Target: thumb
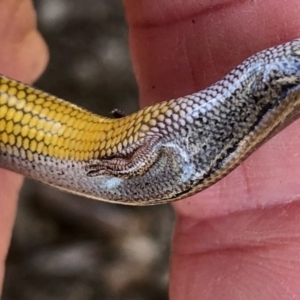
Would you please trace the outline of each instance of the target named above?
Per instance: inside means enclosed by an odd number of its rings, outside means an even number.
[[[293,293],[300,293],[293,276],[297,269],[297,264],[292,265],[295,269],[292,274],[281,268],[275,275],[275,262],[263,252],[267,257],[258,256],[256,251],[249,252],[249,247],[258,246],[265,246],[270,239],[276,244],[297,234],[299,204],[274,207],[297,199],[300,192],[298,181],[300,173],[300,158],[297,154],[300,143],[298,133],[299,122],[295,122],[262,147],[233,172],[214,186],[188,199],[175,203],[178,219],[174,236],[171,279],[171,299],[218,299],[230,290],[229,299],[241,299],[233,292],[242,289],[247,300],[252,294],[254,299],[287,299]],[[196,92],[219,79],[235,66],[251,54],[268,47],[298,37],[300,30],[300,22],[299,17],[300,5],[297,0],[286,2],[283,6],[281,0],[249,1],[217,1],[212,5],[210,1],[140,1],[126,0],[125,6],[130,29],[130,40],[133,62],[140,90],[141,104],[146,105]],[[278,293],[278,288],[283,293],[260,297],[243,288],[249,278],[253,288],[262,288],[272,280],[274,287],[268,293]],[[300,257],[292,244],[274,254],[274,259],[281,255],[281,259],[297,261]],[[254,263],[250,268],[234,273],[245,259],[252,259]],[[247,256],[234,251],[226,256],[219,255],[225,249],[246,249]],[[262,279],[263,272],[258,273],[260,263],[274,275]],[[221,272],[220,268],[230,267],[231,273]],[[228,265],[220,262],[228,258]],[[283,282],[289,287],[289,291],[283,287]],[[234,290],[230,282],[235,284]],[[258,260],[255,265],[255,255]],[[219,278],[218,284],[214,281]]]

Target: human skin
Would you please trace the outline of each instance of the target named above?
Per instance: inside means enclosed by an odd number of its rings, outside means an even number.
[[[300,206],[298,200],[300,193],[300,158],[298,150],[300,145],[299,122],[297,121],[262,147],[226,178],[205,191],[187,199],[174,204],[177,215],[171,258],[170,300],[221,299],[269,299],[280,300],[300,298],[300,257],[299,244]],[[130,42],[133,64],[140,90],[140,99],[143,106],[198,91],[217,80],[248,56],[262,49],[300,36],[299,0],[223,1],[204,0],[200,1],[123,0],[130,29]],[[31,83],[44,68],[47,58],[45,47],[35,29],[30,1],[8,0],[0,2],[0,42],[0,73]],[[0,175],[0,233],[1,280],[3,276],[5,258],[10,239],[19,188],[22,180],[20,176],[1,170]],[[10,22],[13,14],[15,22]]]
[[[32,83],[41,73],[44,69],[48,59],[48,54],[46,46],[36,29],[35,16],[31,0],[6,0],[0,2],[0,73],[27,83]],[[19,190],[22,183],[22,176],[18,175],[6,170],[0,169],[0,264],[0,291],[2,286],[5,266],[5,260],[9,245],[11,236],[12,228],[15,217],[17,201]]]
[[[177,216],[172,245],[170,283],[170,300],[221,299],[274,299],[300,299],[300,205],[298,200],[300,193],[300,122],[296,121],[258,150],[228,176],[210,188],[192,197],[174,204]],[[140,91],[140,99],[142,106],[192,93],[206,87],[219,79],[247,57],[260,50],[295,38],[300,37],[300,0],[262,0],[258,1],[210,0],[174,0],[170,1],[156,0],[124,0],[126,14],[130,27],[130,42],[133,63]]]

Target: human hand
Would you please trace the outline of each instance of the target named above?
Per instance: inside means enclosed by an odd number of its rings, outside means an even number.
[[[298,200],[300,192],[300,157],[297,152],[300,146],[299,121],[297,121],[262,147],[226,178],[205,191],[187,199],[174,204],[177,215],[171,261],[170,300],[221,299],[300,299],[300,247],[300,206]],[[263,1],[194,1],[190,0],[182,1],[124,0],[127,17],[130,27],[130,40],[133,62],[140,90],[140,98],[143,106],[195,92],[213,83],[250,55],[260,50],[295,38],[300,36],[299,1],[295,0],[287,2],[283,5],[281,0]]]
[[[33,82],[41,73],[45,68],[48,58],[46,46],[36,29],[35,16],[31,0],[8,0],[0,2],[0,73],[19,80],[29,83]],[[22,181],[22,176],[18,175],[6,170],[0,169],[0,263],[0,291],[2,286],[3,280],[5,260],[10,241],[11,233],[16,210],[16,205],[19,191]]]

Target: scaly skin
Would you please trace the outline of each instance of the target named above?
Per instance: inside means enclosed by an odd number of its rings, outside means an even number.
[[[300,39],[268,49],[252,56],[215,84],[200,92],[147,107],[131,115],[116,119],[111,119],[98,116],[65,101],[33,88],[5,77],[0,77],[0,166],[66,190],[100,200],[125,204],[140,205],[157,204],[177,200],[207,188],[230,172],[266,140],[293,120],[297,111],[300,99]]]

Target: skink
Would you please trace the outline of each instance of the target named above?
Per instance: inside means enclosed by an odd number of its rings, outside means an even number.
[[[14,80],[0,76],[0,166],[73,193],[109,202],[134,205],[153,205],[181,199],[207,188],[222,178],[237,166],[265,141],[296,119],[300,101],[300,38],[260,52],[252,56],[239,65],[222,79],[206,89],[193,94],[153,105],[127,116],[113,119],[98,116],[63,100]]]

